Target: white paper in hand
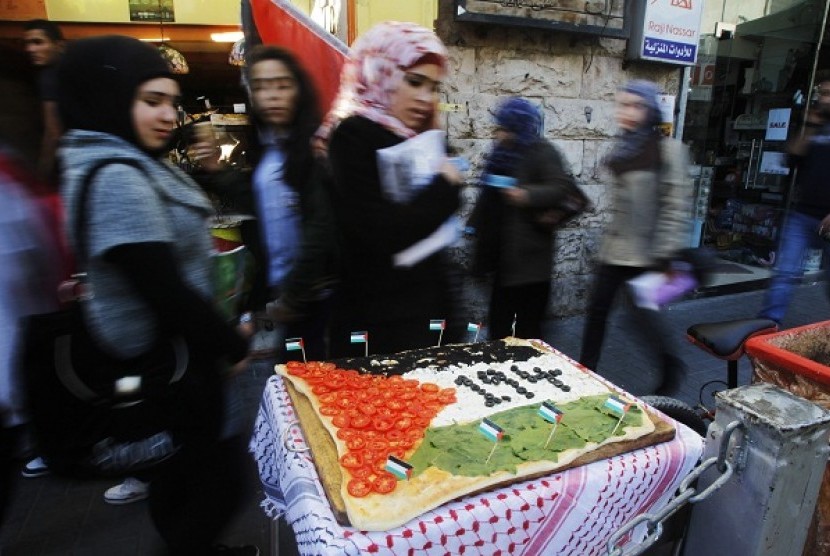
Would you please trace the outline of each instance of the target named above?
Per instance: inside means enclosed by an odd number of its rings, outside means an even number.
[[[377,162],[381,184],[385,194],[393,201],[399,203],[404,203],[408,201],[420,190],[430,183],[439,170],[442,163],[446,157],[445,138],[445,132],[441,130],[429,130],[391,147],[377,151]]]
[[[392,147],[377,151],[377,161],[380,179],[384,194],[392,201],[398,203],[406,203],[419,191],[431,183],[446,158],[446,147],[445,132],[441,130],[429,130]],[[460,222],[454,215],[428,236],[394,255],[393,260],[395,267],[409,267],[414,265],[443,248],[453,244],[460,236]]]

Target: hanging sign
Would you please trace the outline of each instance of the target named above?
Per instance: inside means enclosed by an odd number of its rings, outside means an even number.
[[[646,2],[637,2],[636,15],[633,25],[632,34],[628,49],[628,59],[648,60],[683,65],[692,65],[696,63],[699,42],[703,0],[650,0]]]
[[[174,4],[174,0],[129,0],[130,21],[174,22],[175,22]]]
[[[24,21],[34,19],[47,19],[47,12],[45,4],[45,0],[5,0],[0,2],[0,20],[7,21]]]

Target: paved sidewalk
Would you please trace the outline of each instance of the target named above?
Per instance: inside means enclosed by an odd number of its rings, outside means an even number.
[[[110,506],[103,501],[103,491],[114,483],[105,481],[70,481],[53,477],[18,479],[10,512],[0,532],[0,548],[3,556],[143,556],[157,554],[161,547],[160,540],[150,521],[145,501],[123,506]],[[677,339],[690,371],[679,398],[693,405],[697,404],[701,385],[711,380],[725,380],[725,363],[709,356],[685,341],[685,329],[692,324],[754,316],[760,305],[763,291],[683,301],[667,310],[667,320]],[[656,367],[643,347],[648,340],[639,338],[636,322],[624,311],[616,310],[611,318],[599,372],[634,394],[649,393],[657,380],[652,373]],[[224,535],[223,541],[231,545],[256,543],[264,555],[269,553],[269,523],[258,508],[262,496],[252,461],[250,482],[245,510]],[[799,286],[785,324],[789,327],[830,319],[830,304],[826,299],[824,283]],[[581,340],[583,317],[549,321],[543,339],[569,356],[577,357]],[[268,363],[258,362],[238,379],[250,419],[256,414],[264,382],[272,372]],[[747,360],[742,360],[739,374],[741,383],[748,382],[750,369]],[[280,536],[288,542],[289,534]]]

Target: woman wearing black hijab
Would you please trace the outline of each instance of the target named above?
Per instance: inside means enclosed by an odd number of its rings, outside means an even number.
[[[245,456],[242,434],[228,434],[223,399],[225,362],[241,362],[247,354],[247,342],[212,308],[210,237],[206,221],[213,209],[201,190],[188,176],[163,160],[175,128],[179,86],[156,49],[129,37],[107,36],[73,41],[58,67],[60,112],[67,128],[60,152],[63,170],[62,193],[67,204],[69,242],[77,248],[74,217],[82,185],[91,170],[103,160],[108,161],[91,179],[86,207],[86,260],[79,262],[95,295],[83,304],[85,321],[98,342],[116,356],[127,358],[146,352],[160,336],[183,336],[189,345],[190,363],[174,400],[163,407],[166,423],[181,449],[151,475],[150,512],[156,527],[173,554],[212,554],[218,551],[213,543],[239,506]],[[222,547],[220,554],[258,554],[257,548],[229,549]]]

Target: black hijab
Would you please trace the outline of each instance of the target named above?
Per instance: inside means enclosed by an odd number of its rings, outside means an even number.
[[[104,132],[120,137],[146,151],[138,141],[132,119],[132,109],[136,91],[143,82],[160,77],[173,78],[171,70],[156,48],[131,37],[111,35],[80,39],[69,44],[58,66],[58,104],[61,117],[66,128]]]

